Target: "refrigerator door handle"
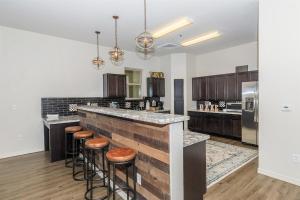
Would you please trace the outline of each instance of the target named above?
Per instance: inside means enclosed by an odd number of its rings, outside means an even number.
[[[255,98],[253,102],[254,106],[253,110],[254,112],[254,122],[257,122],[257,117],[256,112],[257,114],[256,107],[256,100]]]

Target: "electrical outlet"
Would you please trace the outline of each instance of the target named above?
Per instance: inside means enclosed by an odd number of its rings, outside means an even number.
[[[11,107],[12,110],[15,111],[17,110],[17,105],[13,104]]]
[[[137,173],[137,182],[140,186],[141,185],[142,179],[141,174]]]
[[[292,157],[292,161],[295,163],[300,163],[300,154],[293,154]]]

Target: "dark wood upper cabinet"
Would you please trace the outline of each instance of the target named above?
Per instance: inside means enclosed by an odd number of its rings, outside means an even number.
[[[258,81],[258,70],[254,71],[250,71],[248,75],[249,81]]]
[[[200,91],[199,84],[199,78],[192,78],[192,100],[195,101],[199,100],[199,89]]]
[[[216,76],[216,100],[225,100],[226,98],[226,92],[227,90],[226,85],[227,79],[226,75],[220,75]]]
[[[127,90],[126,79],[126,75],[118,75],[117,78],[118,83],[117,88],[117,96],[122,97],[126,97],[127,95]]]
[[[211,76],[207,77],[207,98],[205,99],[210,100],[215,100],[217,99],[216,88],[216,77],[214,76]]]
[[[108,74],[103,74],[103,97],[126,97],[126,75],[120,74],[112,74],[106,73]]]
[[[147,96],[150,97],[164,97],[165,95],[165,79],[163,78],[154,78],[150,77],[148,78],[147,79]]]
[[[233,73],[218,75],[202,77],[198,77],[192,78],[192,98],[194,101],[201,100],[217,100],[236,101],[240,101],[241,99],[242,82],[253,81],[258,81],[258,71],[250,71],[248,72]]]
[[[207,78],[205,77],[200,77],[199,82],[198,82],[200,90],[199,91],[199,99],[202,100],[206,100],[207,98]]]
[[[242,82],[246,82],[249,81],[248,74],[248,72],[241,72],[236,74],[237,80],[237,100],[240,101],[241,101],[242,97]]]
[[[237,99],[237,87],[236,74],[234,73],[230,74],[227,74],[226,77],[226,96],[225,100],[229,101],[233,101]]]

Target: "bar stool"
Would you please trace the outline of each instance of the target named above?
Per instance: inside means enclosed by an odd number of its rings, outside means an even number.
[[[113,200],[115,200],[115,192],[119,189],[128,191],[127,192],[127,200],[129,200],[129,192],[132,192],[133,198],[131,199],[136,200],[136,170],[135,163],[136,153],[133,149],[129,148],[116,148],[109,150],[106,154],[107,161],[108,167],[108,182],[110,183],[111,178],[110,173],[110,168],[112,164],[113,170],[112,178],[113,184],[112,192],[110,187],[107,187],[107,194],[108,198],[106,199],[110,199],[111,194],[111,192],[113,196]],[[115,188],[116,178],[116,167],[119,168],[125,168],[126,176],[126,186],[121,187],[121,186],[117,189]],[[132,167],[133,175],[132,174],[133,180],[133,186],[134,188],[132,189],[129,187],[128,172],[129,167]]]
[[[105,168],[105,154],[108,150],[109,144],[109,140],[103,137],[95,137],[97,138],[87,140],[85,143],[85,148],[87,160],[87,166],[86,170],[87,178],[86,187],[86,191],[84,196],[86,200],[93,200],[93,190],[97,188],[103,187],[107,187],[105,183],[105,179],[107,178],[107,171]],[[101,169],[96,169],[97,164],[95,158],[97,153],[101,153],[102,161],[102,165]],[[98,172],[102,172],[102,178],[98,179],[94,179]],[[94,186],[94,181],[99,181],[103,183],[100,185]],[[100,198],[103,199],[107,197],[105,196]]]
[[[68,159],[70,158],[67,158],[73,154],[72,144],[73,136],[74,133],[82,130],[82,127],[80,126],[70,126],[65,128],[65,167],[71,168],[73,166],[71,166],[67,164],[72,163],[72,157],[69,161]]]
[[[88,131],[83,131],[75,132],[73,135],[73,146],[72,144],[73,151],[73,155],[72,159],[73,163],[73,179],[76,181],[81,181],[86,180],[86,169],[85,171],[86,166],[86,162],[85,157],[86,159],[85,150],[85,141],[90,138],[92,138],[95,133],[95,132],[91,130],[86,130]],[[82,172],[83,174],[83,178],[78,178],[77,175],[81,174]],[[77,166],[78,167],[82,167],[82,170],[76,171]],[[82,156],[82,158],[80,158],[80,153]]]

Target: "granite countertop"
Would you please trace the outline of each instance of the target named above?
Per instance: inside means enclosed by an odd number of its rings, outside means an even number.
[[[160,113],[151,112],[143,111],[139,111],[123,109],[113,108],[101,107],[83,106],[79,106],[78,109],[79,110],[87,111],[102,114],[129,119],[134,120],[150,123],[163,125],[168,124],[180,122],[187,120],[189,120],[189,116],[179,115]]]
[[[242,113],[240,112],[236,112],[222,111],[215,112],[213,111],[203,111],[196,109],[190,109],[187,111],[196,112],[208,113],[212,113],[215,114],[213,113],[218,114],[225,114],[238,115],[242,115]]]
[[[59,116],[59,119],[57,120],[48,120],[47,118],[43,118],[43,121],[45,125],[49,128],[50,125],[53,124],[59,124],[66,123],[79,122],[80,120],[79,116],[77,115],[72,115],[68,116]]]
[[[195,132],[188,131],[184,131],[184,147],[186,147],[194,144],[197,143],[207,140],[211,137],[208,135]]]

